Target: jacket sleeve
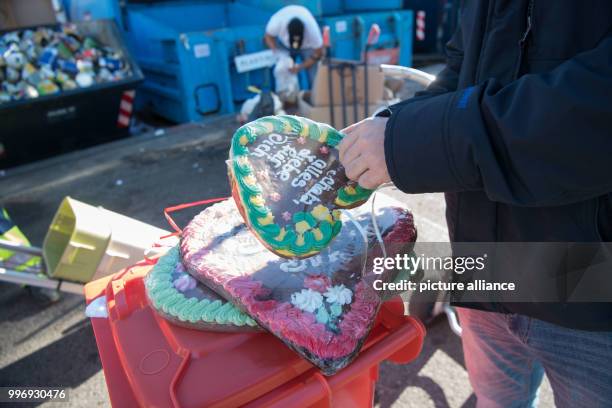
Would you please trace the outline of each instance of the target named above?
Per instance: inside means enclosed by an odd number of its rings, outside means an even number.
[[[483,190],[491,200],[522,206],[546,206],[567,204],[592,198],[612,191],[612,76],[612,36],[607,36],[595,48],[577,55],[547,73],[525,75],[505,86],[493,79],[469,88],[438,95],[397,107],[387,123],[385,138],[385,155],[390,176],[399,189],[409,193]]]

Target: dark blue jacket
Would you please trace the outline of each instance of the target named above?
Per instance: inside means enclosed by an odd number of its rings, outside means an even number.
[[[389,174],[398,188],[409,193],[446,192],[447,220],[452,241],[483,242],[585,242],[612,241],[612,0],[464,0],[460,27],[447,46],[447,65],[427,91],[392,107],[385,138],[385,152]],[[521,313],[569,327],[595,330],[612,329],[612,304],[523,304],[481,304],[482,309]]]

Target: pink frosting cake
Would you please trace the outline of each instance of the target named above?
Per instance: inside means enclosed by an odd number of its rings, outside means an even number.
[[[191,275],[230,301],[290,347],[321,369],[324,374],[330,375],[348,364],[357,354],[371,328],[381,303],[380,294],[373,289],[367,276],[374,256],[382,256],[372,228],[369,208],[350,210],[353,218],[362,228],[347,219],[340,233],[330,246],[311,258],[290,260],[277,256],[265,248],[253,235],[243,221],[233,201],[229,200],[208,208],[195,217],[184,230],[180,247],[183,263]],[[410,251],[416,238],[412,215],[402,208],[386,206],[377,210],[377,221],[389,256]],[[377,279],[392,280],[392,275],[376,275]]]

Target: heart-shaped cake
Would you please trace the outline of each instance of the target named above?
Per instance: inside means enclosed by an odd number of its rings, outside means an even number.
[[[367,206],[351,210],[351,221],[343,217],[345,225],[335,240],[317,255],[307,259],[287,259],[271,253],[257,240],[245,225],[233,201],[228,200],[208,208],[195,217],[184,230],[180,246],[183,263],[190,274],[250,315],[262,327],[268,330],[305,358],[317,366],[326,374],[332,374],[349,363],[357,354],[371,328],[381,302],[381,293],[375,291],[366,276],[371,276],[373,257],[382,255],[371,224],[371,215]],[[388,256],[411,252],[416,236],[411,213],[394,205],[386,205],[383,197],[378,200],[382,206],[375,213]],[[396,273],[392,272],[375,276],[384,281],[392,281]]]
[[[145,278],[145,290],[150,304],[159,315],[180,326],[202,330],[228,332],[261,330],[254,320],[188,274],[180,260],[178,247],[174,247],[161,257]]]
[[[232,194],[245,221],[259,240],[270,250],[278,255],[289,258],[305,258],[317,254],[337,236],[342,227],[339,209],[356,207],[366,201],[371,193],[346,177],[344,169],[340,164],[338,151],[336,147],[344,136],[330,126],[295,116],[270,116],[258,119],[243,126],[236,131],[232,140],[228,165]]]

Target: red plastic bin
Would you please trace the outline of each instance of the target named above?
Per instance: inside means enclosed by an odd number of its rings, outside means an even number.
[[[150,266],[136,268],[89,283],[85,288],[87,303],[100,296],[106,296],[108,318],[91,318],[111,402],[114,407],[234,407],[239,406],[262,407],[363,407],[372,405],[379,364],[385,360],[400,363],[411,362],[420,353],[425,333],[423,325],[416,319],[403,315],[403,304],[399,299],[386,302],[382,307],[375,324],[358,358],[348,366],[333,376],[325,377],[313,366],[288,348],[272,335],[265,333],[220,333],[196,331],[173,325],[157,315],[148,305],[145,295],[143,278],[149,270]]]

